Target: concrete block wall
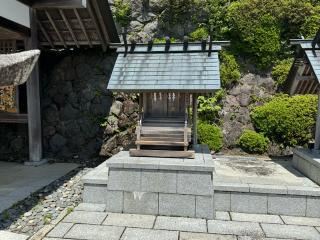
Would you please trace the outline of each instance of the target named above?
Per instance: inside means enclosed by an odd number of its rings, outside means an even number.
[[[320,196],[313,196],[305,194],[305,195],[277,194],[273,194],[263,193],[265,194],[251,192],[243,193],[244,192],[222,191],[215,191],[215,195],[214,207],[216,211],[227,211],[249,213],[271,214],[282,215],[300,216],[313,217],[320,217]]]
[[[140,169],[110,168],[108,182],[106,197],[107,211],[114,212],[134,213],[173,216],[194,217],[210,219],[214,218],[214,207],[213,191],[212,172],[201,172],[182,170],[184,171],[173,170],[151,169]]]

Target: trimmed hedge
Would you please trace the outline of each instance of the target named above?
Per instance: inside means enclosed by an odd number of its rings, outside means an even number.
[[[269,141],[268,138],[264,137],[263,135],[256,132],[255,131],[246,129],[242,134],[239,139],[238,142],[239,147],[245,151],[249,153],[257,153],[261,154],[266,152],[268,148]]]
[[[317,109],[317,96],[313,95],[298,95],[291,97],[287,95],[281,95],[273,98],[268,102],[263,105],[254,108],[251,113],[251,118],[256,129],[267,137],[273,142],[281,144],[285,147],[287,146],[304,145],[313,138],[313,128],[315,124]]]
[[[201,144],[207,144],[210,150],[218,151],[222,148],[223,142],[223,136],[220,128],[214,125],[212,125],[207,123],[201,122],[198,125],[198,139]]]

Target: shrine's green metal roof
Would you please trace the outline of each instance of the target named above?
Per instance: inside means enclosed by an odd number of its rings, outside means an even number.
[[[220,82],[219,64],[218,51],[222,48],[219,46],[212,46],[212,51],[210,55],[207,51],[201,51],[201,45],[191,45],[188,51],[183,51],[183,45],[173,45],[168,52],[164,52],[164,45],[160,46],[154,46],[152,51],[148,52],[146,47],[137,46],[132,54],[129,50],[125,54],[123,48],[118,49],[118,56],[107,88],[112,91],[133,92],[160,91],[173,91],[198,92],[211,92],[221,87]]]

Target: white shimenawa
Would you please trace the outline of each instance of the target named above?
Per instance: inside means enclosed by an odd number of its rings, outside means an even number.
[[[27,81],[38,59],[40,54],[40,50],[32,50],[9,54],[0,54],[0,86],[20,85]]]

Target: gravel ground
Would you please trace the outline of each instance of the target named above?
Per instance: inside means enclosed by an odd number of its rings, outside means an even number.
[[[1,213],[0,218],[0,230],[8,230],[17,233],[22,233],[28,235],[32,235],[35,233],[45,225],[50,223],[53,220],[65,209],[70,209],[70,211],[82,201],[83,184],[80,180],[83,175],[91,169],[85,168],[86,169],[78,168],[47,186],[32,194],[25,199],[17,203],[10,208]]]

